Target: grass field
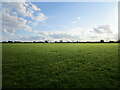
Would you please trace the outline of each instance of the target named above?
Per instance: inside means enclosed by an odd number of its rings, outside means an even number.
[[[118,45],[117,43],[111,44],[112,43],[107,44],[107,43],[100,44],[96,43],[97,44],[79,43],[41,43],[37,44],[35,43],[31,44],[27,43],[29,44],[4,44],[2,45],[3,53],[2,51],[3,65],[3,88],[55,88],[116,88],[120,87],[119,83],[120,83],[118,76]]]

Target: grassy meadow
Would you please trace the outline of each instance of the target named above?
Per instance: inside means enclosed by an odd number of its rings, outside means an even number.
[[[116,88],[120,87],[119,83],[120,83],[118,76],[118,44],[116,43],[64,43],[10,43],[5,43],[7,44],[2,44],[2,64],[3,74],[2,72],[3,81],[2,86],[3,84],[3,88]]]

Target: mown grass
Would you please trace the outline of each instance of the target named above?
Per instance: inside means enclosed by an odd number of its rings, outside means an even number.
[[[116,88],[120,87],[119,85],[118,62],[118,44],[106,44],[108,43],[102,44],[93,44],[69,43],[41,43],[39,44],[33,43],[29,44],[4,44],[2,45],[3,53],[2,51],[3,65],[3,88]]]

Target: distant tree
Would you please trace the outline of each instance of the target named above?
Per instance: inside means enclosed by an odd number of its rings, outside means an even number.
[[[14,41],[14,43],[21,43],[21,41]]]
[[[70,43],[70,41],[68,39],[66,43]]]
[[[114,43],[116,41],[109,41],[109,43]]]
[[[8,43],[5,41],[1,42],[4,43]]]
[[[8,41],[8,43],[13,43],[13,41]]]
[[[48,40],[45,40],[45,43],[48,43]]]
[[[32,42],[35,43],[35,41]]]
[[[100,40],[100,43],[104,43],[104,40]]]
[[[57,43],[57,41],[54,42]]]
[[[120,39],[119,38],[118,43],[120,43]]]
[[[61,43],[63,43],[63,40],[58,41]]]

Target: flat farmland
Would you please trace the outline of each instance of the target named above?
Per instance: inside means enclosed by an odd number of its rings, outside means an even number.
[[[116,43],[16,43],[8,43],[6,44],[2,44],[2,66],[3,88],[116,88],[120,87],[119,83],[120,83],[119,79],[118,68],[118,44]]]

